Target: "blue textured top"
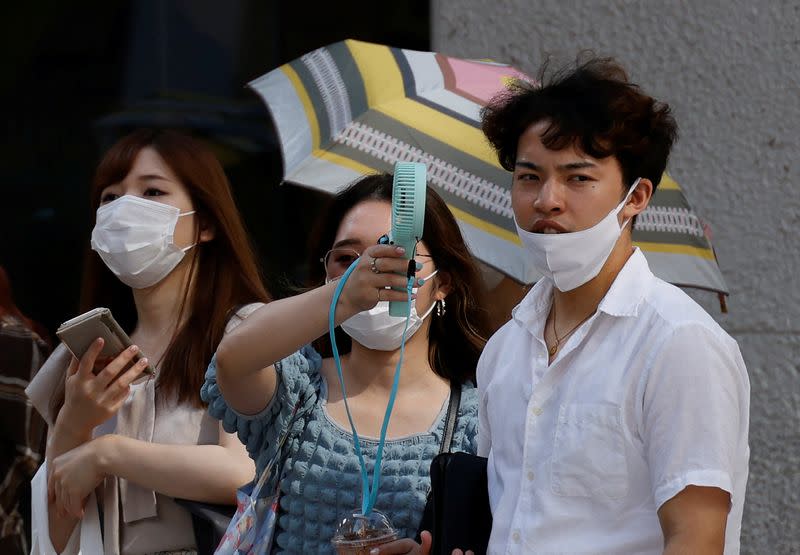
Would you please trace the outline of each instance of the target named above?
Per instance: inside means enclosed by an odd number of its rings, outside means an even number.
[[[358,460],[354,450],[352,434],[333,421],[326,412],[327,386],[320,373],[321,357],[313,348],[308,345],[275,365],[278,376],[277,391],[269,405],[257,415],[242,415],[227,406],[216,383],[216,361],[212,358],[200,396],[209,404],[209,414],[222,421],[225,430],[237,433],[255,462],[258,475],[275,453],[276,443],[290,420],[292,410],[299,398],[305,400],[300,411],[306,411],[306,417],[295,420],[291,435],[284,447],[286,459],[282,472],[282,491],[274,551],[280,553],[332,553],[331,539],[340,518],[361,507],[361,481]],[[402,537],[414,537],[419,526],[430,485],[429,471],[431,460],[439,451],[448,403],[445,403],[433,427],[425,433],[385,441],[381,481],[375,509],[387,515]],[[477,391],[470,384],[462,387],[461,401],[450,451],[477,452]],[[361,437],[361,448],[371,480],[378,442]]]

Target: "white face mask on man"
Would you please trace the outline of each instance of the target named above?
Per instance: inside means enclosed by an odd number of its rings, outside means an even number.
[[[534,267],[545,276],[552,278],[559,291],[570,291],[586,283],[597,276],[611,253],[622,231],[630,220],[626,220],[620,227],[617,216],[639,183],[640,178],[636,178],[624,198],[617,206],[595,225],[587,229],[575,232],[552,234],[535,233],[522,229],[514,218],[517,231]]]
[[[175,245],[173,234],[179,217],[196,213],[192,211],[181,214],[179,208],[132,195],[125,195],[97,209],[96,223],[91,236],[91,246],[99,255],[110,270],[125,284],[136,289],[147,288],[159,282],[174,269],[193,245],[181,249]]]
[[[370,349],[385,351],[392,351],[400,348],[407,318],[389,315],[389,301],[381,301],[374,308],[356,314],[342,323],[341,327],[353,340]],[[406,333],[406,342],[420,329],[425,319],[432,313],[435,303],[421,316],[417,314],[414,298],[411,302],[410,316]],[[424,284],[428,282],[439,270],[436,270],[424,279]],[[416,294],[416,288],[411,290]]]

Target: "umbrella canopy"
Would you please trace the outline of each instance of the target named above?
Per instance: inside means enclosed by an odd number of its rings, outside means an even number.
[[[479,260],[522,283],[532,283],[541,277],[528,263],[514,228],[510,191],[511,175],[502,168],[480,129],[479,110],[512,79],[528,77],[508,65],[482,60],[464,60],[432,52],[413,51],[352,40],[346,40],[315,50],[252,81],[249,86],[263,99],[275,123],[284,163],[283,174],[285,181],[333,193],[364,174],[391,170],[397,160],[427,163],[429,182],[445,200],[458,221],[469,247]],[[691,210],[678,184],[666,175],[647,210],[639,216],[633,238],[643,250],[654,272],[665,280],[683,286],[703,288],[728,294],[711,246],[698,217]]]

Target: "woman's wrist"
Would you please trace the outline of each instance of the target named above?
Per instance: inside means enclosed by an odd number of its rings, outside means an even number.
[[[92,438],[92,430],[83,427],[71,417],[69,411],[64,407],[58,414],[53,431],[53,436],[50,442],[51,445],[57,452],[51,456],[56,456],[91,440]]]
[[[82,437],[87,436],[92,436],[94,425],[87,421],[80,407],[66,402],[59,412],[56,420],[57,426],[60,422],[64,430],[73,435]]]
[[[337,300],[337,304],[334,318],[337,326],[357,313],[360,312],[353,304],[343,290],[341,295]],[[326,292],[326,320],[338,281],[338,280],[325,285],[330,288],[330,292]]]
[[[115,434],[108,434],[99,437],[93,440],[95,447],[95,458],[97,467],[102,474],[106,476],[111,475],[117,475],[116,469],[117,465],[119,450],[119,436]]]

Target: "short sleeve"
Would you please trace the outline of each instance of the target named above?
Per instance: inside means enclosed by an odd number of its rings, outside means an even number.
[[[255,311],[265,305],[265,303],[258,302],[245,305],[239,308],[229,319],[224,330],[226,335],[232,331]]]
[[[659,351],[643,383],[641,431],[650,470],[654,499],[658,508],[689,485],[716,487],[728,492],[732,499],[738,472],[745,472],[749,450],[747,443],[749,420],[749,380],[737,345],[731,338],[702,326],[686,325],[676,330]]]
[[[228,406],[219,389],[216,378],[216,357],[212,358],[205,375],[205,382],[201,390],[201,397],[208,405],[208,411],[211,416],[221,421],[224,429],[230,433],[236,432],[240,440],[256,463],[257,472],[260,472],[275,453],[275,445],[290,421],[294,407],[299,403],[298,411],[303,412],[312,410],[319,398],[321,357],[311,346],[306,346],[274,365],[278,376],[276,392],[271,401],[260,413],[253,415],[242,415]],[[294,425],[302,427],[304,419],[297,419]]]

